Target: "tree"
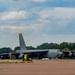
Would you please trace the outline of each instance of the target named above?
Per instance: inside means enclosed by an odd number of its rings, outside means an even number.
[[[68,48],[64,48],[63,51],[65,52],[69,52],[71,50]]]
[[[20,46],[16,46],[18,47],[15,47],[13,52],[17,52],[15,51],[20,50]]]
[[[48,43],[44,43],[38,46],[37,45],[37,49],[47,49],[48,47]]]
[[[67,47],[68,49],[69,47],[69,43],[67,42],[62,42],[64,43],[60,43],[60,49],[63,49]]]
[[[0,49],[0,53],[8,53],[12,52],[12,50],[9,46],[8,48],[6,47]]]
[[[37,45],[37,49],[59,49],[59,44],[53,43],[43,43],[42,45],[38,46]]]
[[[31,46],[29,46],[25,47],[29,50],[34,49],[35,49],[35,48]]]
[[[17,52],[15,51],[20,50],[20,46],[18,46],[14,48],[14,52]],[[29,46],[25,47],[29,50],[31,49],[35,49],[35,48],[31,46]]]

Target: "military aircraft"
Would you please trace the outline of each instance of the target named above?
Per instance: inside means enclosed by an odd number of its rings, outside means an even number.
[[[16,56],[16,58],[22,58],[23,56],[23,54],[28,54],[30,58],[34,58],[37,57],[38,59],[41,58],[50,58],[48,59],[52,58],[50,59],[55,58],[62,57],[60,56],[64,53],[59,49],[41,49],[31,50],[27,50],[26,45],[23,38],[22,33],[19,33],[19,40],[20,46],[20,50],[18,50],[14,53],[11,54]],[[9,58],[9,53],[3,53],[1,54],[0,55],[0,56],[4,56],[8,55]]]

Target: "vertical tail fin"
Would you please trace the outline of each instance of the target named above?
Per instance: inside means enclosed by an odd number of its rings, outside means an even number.
[[[19,33],[19,40],[20,46],[20,50],[27,50],[25,43],[23,38],[22,33]]]

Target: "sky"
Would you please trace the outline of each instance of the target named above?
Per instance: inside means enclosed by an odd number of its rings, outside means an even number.
[[[5,47],[9,47],[13,49],[17,46],[19,46],[19,42],[18,33],[20,33],[20,31],[23,35],[25,42],[27,46],[31,46],[36,47],[41,44],[44,43],[48,42],[49,43],[53,42],[53,43],[70,42],[75,42],[75,0],[0,0],[0,48]]]

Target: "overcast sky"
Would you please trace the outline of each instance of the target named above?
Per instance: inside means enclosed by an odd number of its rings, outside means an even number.
[[[19,45],[18,33],[21,32],[23,33],[23,36],[27,46],[31,46],[35,47],[45,42],[51,43],[52,42],[56,43],[67,42],[75,42],[75,0],[0,0],[0,48],[5,47],[12,47],[10,48],[15,49],[13,48]]]

